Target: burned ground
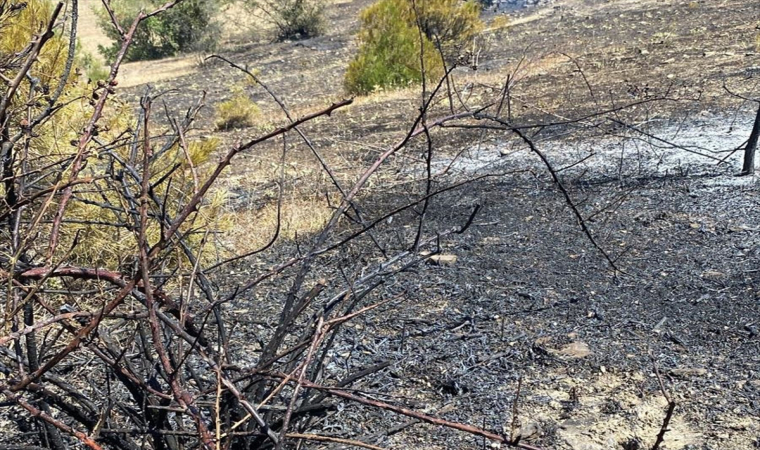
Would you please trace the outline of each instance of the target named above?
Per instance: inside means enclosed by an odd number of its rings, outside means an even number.
[[[522,127],[550,162],[601,251],[589,239],[544,163],[507,131],[446,128],[433,130],[433,169],[447,175],[432,179],[433,191],[470,179],[470,183],[432,198],[423,231],[442,256],[388,277],[371,297],[392,301],[343,326],[322,370],[327,384],[362,374],[346,387],[365,396],[507,435],[519,432],[524,443],[550,449],[650,449],[665,418],[666,401],[659,380],[677,405],[662,449],[742,449],[760,446],[760,200],[757,177],[736,177],[738,148],[750,133],[750,105],[728,94],[725,88],[748,95],[757,90],[759,11],[755,1],[593,1],[567,0],[510,12],[510,26],[498,26],[493,13],[485,14],[491,28],[476,70],[461,67],[452,74],[458,88],[454,109],[461,97],[471,108],[501,99],[505,82],[509,82],[509,123]],[[357,14],[370,0],[332,2],[327,10],[331,26],[326,36],[299,42],[233,40],[225,56],[252,69],[299,117],[343,97],[342,74],[356,48]],[[305,287],[324,279],[338,281],[325,289],[325,297],[408,248],[419,220],[420,205],[385,219],[385,214],[425,193],[425,141],[417,140],[391,159],[356,203],[367,221],[379,220],[372,230],[341,250],[320,255]],[[386,148],[404,137],[420,107],[419,87],[377,93],[302,127],[344,187]],[[294,215],[288,232],[266,251],[209,273],[221,297],[308,248],[339,196],[309,150],[289,133],[284,202],[310,217]],[[481,448],[494,445],[477,438],[336,398],[310,428],[326,435],[352,438],[385,448]],[[237,230],[218,238],[224,249],[251,250],[270,237],[282,142],[264,144],[236,160],[223,184],[230,193],[229,209],[238,217]],[[228,146],[287,122],[278,107],[260,87],[246,88],[264,112],[257,127],[221,133],[213,131],[214,109],[245,76],[212,59],[182,75],[151,83],[172,114],[182,113],[206,93],[208,105],[192,136],[217,137]],[[282,276],[224,304],[235,371],[255,363],[263,340],[271,335],[294,273],[285,270]],[[126,80],[122,98],[132,102],[145,91],[144,80]],[[443,95],[428,114],[432,119],[450,114],[452,106]],[[358,229],[348,218],[332,238],[338,240]],[[476,207],[480,208],[465,233],[434,236],[464,225]],[[310,442],[300,448],[324,448]]]
[[[660,430],[666,406],[654,368],[656,365],[666,388],[678,405],[664,444],[669,449],[745,449],[760,445],[760,199],[755,179],[735,179],[736,157],[724,165],[630,130],[604,128],[606,117],[642,126],[651,134],[679,143],[679,129],[704,138],[688,148],[721,160],[748,132],[748,114],[723,86],[738,90],[756,85],[753,69],[759,64],[755,28],[758,9],[751,1],[695,2],[559,2],[513,13],[511,26],[493,37],[476,71],[461,69],[453,74],[472,105],[496,98],[508,76],[513,82],[511,103],[513,124],[561,122],[624,104],[653,101],[606,116],[602,120],[544,129],[534,135],[556,167],[572,166],[560,178],[587,221],[592,234],[621,270],[616,273],[580,229],[579,224],[543,165],[532,154],[502,135],[443,130],[434,139],[442,162],[462,149],[470,149],[461,159],[474,170],[461,176],[492,175],[434,200],[429,211],[427,230],[447,229],[465,222],[474,205],[483,205],[469,231],[442,240],[442,252],[456,261],[417,267],[390,279],[382,289],[388,295],[404,295],[386,307],[346,326],[326,368],[328,379],[339,380],[362,369],[379,369],[351,385],[370,396],[451,420],[510,434],[516,392],[520,389],[516,424],[527,441],[545,448],[573,449],[649,448]],[[260,76],[298,112],[328,103],[342,96],[342,72],[355,47],[356,13],[369,2],[342,2],[329,9],[335,28],[327,36],[300,42],[245,45],[227,56],[261,70]],[[304,129],[343,179],[351,180],[356,165],[366,165],[379,150],[402,137],[420,102],[413,88],[402,93],[381,93]],[[341,401],[318,425],[322,431],[390,448],[481,448],[482,440]],[[405,182],[410,167],[419,167],[421,144],[392,162],[382,181],[359,202],[374,218],[418,194],[423,187]],[[270,332],[282,286],[270,286],[266,294],[241,298],[228,310],[241,318],[232,336],[253,350],[256,336]],[[193,74],[159,84],[180,89],[170,103],[190,101],[206,89],[210,99],[224,99],[228,85],[243,77],[220,63],[210,63]],[[290,240],[252,261],[242,262],[218,282],[231,287],[296,253],[310,238],[302,234],[299,246]],[[347,255],[326,255],[314,276],[358,276],[357,259],[368,267],[382,259],[368,240]],[[236,192],[246,198],[258,198],[265,183],[245,183],[251,169],[276,158],[277,148],[261,150],[233,169]],[[302,169],[314,165],[307,151],[299,149],[291,164]],[[413,233],[414,213],[396,218],[403,234]],[[277,113],[264,91],[253,94],[271,116]],[[292,184],[297,193],[322,189],[309,182]],[[226,143],[251,133],[250,129],[221,136]],[[444,115],[448,104],[444,100],[433,111]],[[242,313],[258,312],[250,321]]]

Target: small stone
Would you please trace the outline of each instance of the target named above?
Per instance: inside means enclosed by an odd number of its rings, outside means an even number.
[[[539,425],[535,422],[531,422],[521,427],[520,428],[515,437],[523,441],[529,441],[533,439],[537,438],[541,430]]]
[[[724,278],[725,274],[722,272],[714,270],[707,270],[702,273],[702,278],[711,279],[715,280],[716,279]]]
[[[707,370],[703,368],[679,368],[675,369],[671,369],[670,374],[674,376],[683,378],[697,376],[703,376],[707,374]]]
[[[439,255],[434,255],[429,258],[429,260],[432,264],[441,265],[446,265],[448,266],[456,264],[457,260],[457,256],[452,254],[437,254]]]
[[[592,353],[588,345],[581,341],[576,341],[564,347],[559,351],[560,355],[572,358],[583,358],[590,355]]]

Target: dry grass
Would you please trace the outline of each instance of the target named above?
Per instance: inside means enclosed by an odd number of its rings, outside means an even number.
[[[417,85],[412,85],[405,88],[383,90],[385,89],[378,90],[368,95],[356,97],[354,101],[354,106],[370,105],[374,105],[398,101],[415,99],[415,97],[420,98],[420,87]]]
[[[193,73],[198,70],[198,58],[195,56],[179,56],[181,57],[170,58],[154,61],[141,61],[123,64],[120,71],[120,85],[124,87],[130,87],[172,79]]]
[[[281,204],[279,240],[287,241],[317,233],[327,224],[334,210],[327,205],[325,193],[335,194],[332,183],[315,160],[304,156],[298,144],[291,147],[284,169],[281,165],[281,147],[277,145],[270,148],[261,148],[257,154],[243,164],[231,168],[229,173],[222,181],[222,188],[235,193],[230,197],[233,202],[227,209],[233,225],[222,239],[223,245],[239,254],[259,249],[270,241],[277,228],[277,203],[280,176],[283,177],[285,190]],[[331,198],[331,203],[339,203],[340,199],[337,195]],[[340,180],[345,184],[348,180]]]
[[[234,225],[224,240],[225,244],[235,249],[235,254],[240,254],[261,248],[271,240],[277,228],[277,207],[276,202],[272,201],[258,211],[244,210],[231,213]],[[295,195],[283,199],[280,230],[278,238],[286,241],[312,234],[319,232],[327,224],[333,212],[325,203],[324,199],[310,198],[300,195]]]
[[[97,23],[98,18],[95,12],[96,8],[102,8],[101,0],[81,0],[79,4],[79,12],[78,35],[79,41],[84,51],[91,54],[93,57],[103,63],[105,61],[98,51],[98,45],[108,46],[111,42]]]

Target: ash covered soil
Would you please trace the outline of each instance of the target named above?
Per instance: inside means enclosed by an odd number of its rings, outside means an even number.
[[[494,137],[475,147],[472,135],[443,133],[437,142],[445,155],[468,149],[453,167],[464,177],[492,174],[459,190],[436,197],[428,213],[427,232],[462,224],[477,203],[483,207],[466,233],[441,240],[442,252],[457,259],[440,265],[426,264],[391,279],[382,290],[400,299],[347,324],[325,370],[329,381],[379,364],[383,367],[351,385],[367,395],[446,419],[510,434],[518,389],[516,428],[526,444],[555,449],[650,449],[663,423],[667,403],[654,368],[677,406],[662,448],[703,450],[760,448],[760,188],[756,177],[735,177],[739,154],[717,164],[748,137],[752,118],[722,87],[757,86],[758,58],[754,29],[759,17],[756,1],[559,1],[517,13],[502,45],[492,45],[477,74],[457,74],[471,81],[472,98],[497,93],[507,74],[520,75],[513,92],[516,123],[555,122],[658,94],[678,99],[626,116],[614,116],[668,142],[633,131],[538,134],[536,142],[560,172],[561,180],[586,221],[594,239],[620,270],[616,272],[583,232],[569,206],[539,159],[518,143]],[[306,110],[341,97],[342,70],[355,50],[356,13],[370,1],[340,2],[328,10],[337,32],[304,42],[244,46],[230,57],[261,67],[261,76],[291,105]],[[304,128],[346,180],[355,175],[347,169],[370,160],[373,152],[403,135],[418,105],[417,95],[381,96],[357,104],[335,119]],[[492,446],[478,438],[338,400],[338,407],[319,422],[321,431],[389,448],[472,449]],[[224,101],[228,85],[242,78],[219,63],[162,84],[180,89],[166,98],[190,105],[204,89],[214,101]],[[236,339],[270,331],[266,310],[276,317],[278,295],[275,287],[267,294],[239,298],[227,311],[239,318]],[[223,283],[232,286],[299,252],[293,242],[282,242],[269,252],[238,265]],[[367,210],[384,211],[415,194],[402,183],[389,183],[360,200]],[[250,168],[277,160],[274,147],[246,157],[232,169],[236,180],[244,180]],[[268,115],[277,110],[262,91],[253,95]],[[340,267],[347,255],[328,255],[322,267]],[[245,130],[220,135],[226,143],[256,132]],[[258,186],[239,185],[236,194],[255,196]],[[261,316],[247,321],[240,313],[255,309]]]
[[[579,161],[579,153],[595,154],[583,163],[561,173],[562,179],[601,247],[624,273],[614,276],[609,265],[583,234],[571,210],[537,158],[524,150],[494,159],[484,155],[505,154],[503,146],[474,154],[463,171],[485,161],[489,170],[530,169],[534,172],[487,181],[470,191],[435,200],[433,229],[463,221],[473,203],[484,205],[468,233],[444,241],[442,252],[456,256],[455,263],[427,266],[410,278],[397,280],[409,295],[397,304],[350,327],[340,356],[357,369],[389,360],[393,365],[362,388],[453,421],[473,424],[510,434],[514,399],[519,386],[518,427],[528,443],[546,448],[583,449],[650,448],[664,420],[666,404],[654,367],[677,406],[663,446],[669,449],[737,449],[757,447],[760,422],[760,342],[758,331],[760,304],[760,192],[757,178],[735,178],[731,167],[721,167],[685,151],[660,148],[631,139],[589,141],[547,141],[539,144],[558,167]],[[393,448],[480,448],[480,440],[420,424],[379,441]],[[731,146],[724,121],[694,123],[690,136],[682,136],[681,142]],[[369,437],[405,422],[384,417],[369,419],[351,406],[342,412],[342,418],[361,418],[353,425]],[[675,127],[658,129],[659,136],[676,133]]]
[[[368,368],[371,373],[350,385],[365,395],[452,421],[510,434],[518,389],[516,431],[524,436],[524,443],[550,449],[650,449],[662,425],[667,405],[659,381],[677,405],[662,447],[669,449],[740,449],[757,447],[760,428],[760,184],[757,177],[735,177],[740,155],[732,154],[723,165],[703,154],[722,159],[745,138],[753,120],[712,116],[683,125],[665,121],[646,130],[678,148],[639,135],[536,139],[536,145],[549,158],[597,242],[620,271],[616,272],[583,232],[570,207],[540,160],[517,141],[500,140],[470,149],[451,166],[461,177],[492,176],[436,198],[428,211],[427,232],[433,234],[464,223],[475,204],[483,206],[466,233],[441,239],[441,251],[445,257],[439,264],[425,264],[389,279],[378,292],[399,299],[346,325],[326,365],[326,379],[338,381]],[[471,436],[359,405],[337,401],[338,410],[328,413],[318,427],[337,436],[349,436],[386,448],[480,448],[491,445]],[[334,276],[329,267],[358,272],[382,260],[365,248],[325,258],[316,276]],[[298,250],[285,243],[271,254],[238,266],[230,281],[261,271]],[[405,188],[388,188],[363,198],[363,209],[387,210],[410,192]],[[243,298],[230,307],[261,311],[264,299],[278,298],[274,286],[267,296]],[[252,337],[272,330],[265,322],[252,327]],[[400,227],[403,233],[413,233],[413,220]],[[448,166],[453,159],[441,157],[437,165]]]

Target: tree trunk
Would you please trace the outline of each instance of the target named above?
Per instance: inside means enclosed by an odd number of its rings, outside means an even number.
[[[743,167],[740,175],[748,175],[754,173],[754,161],[759,137],[760,139],[760,103],[759,103],[755,121],[747,144],[745,148],[743,164]]]

